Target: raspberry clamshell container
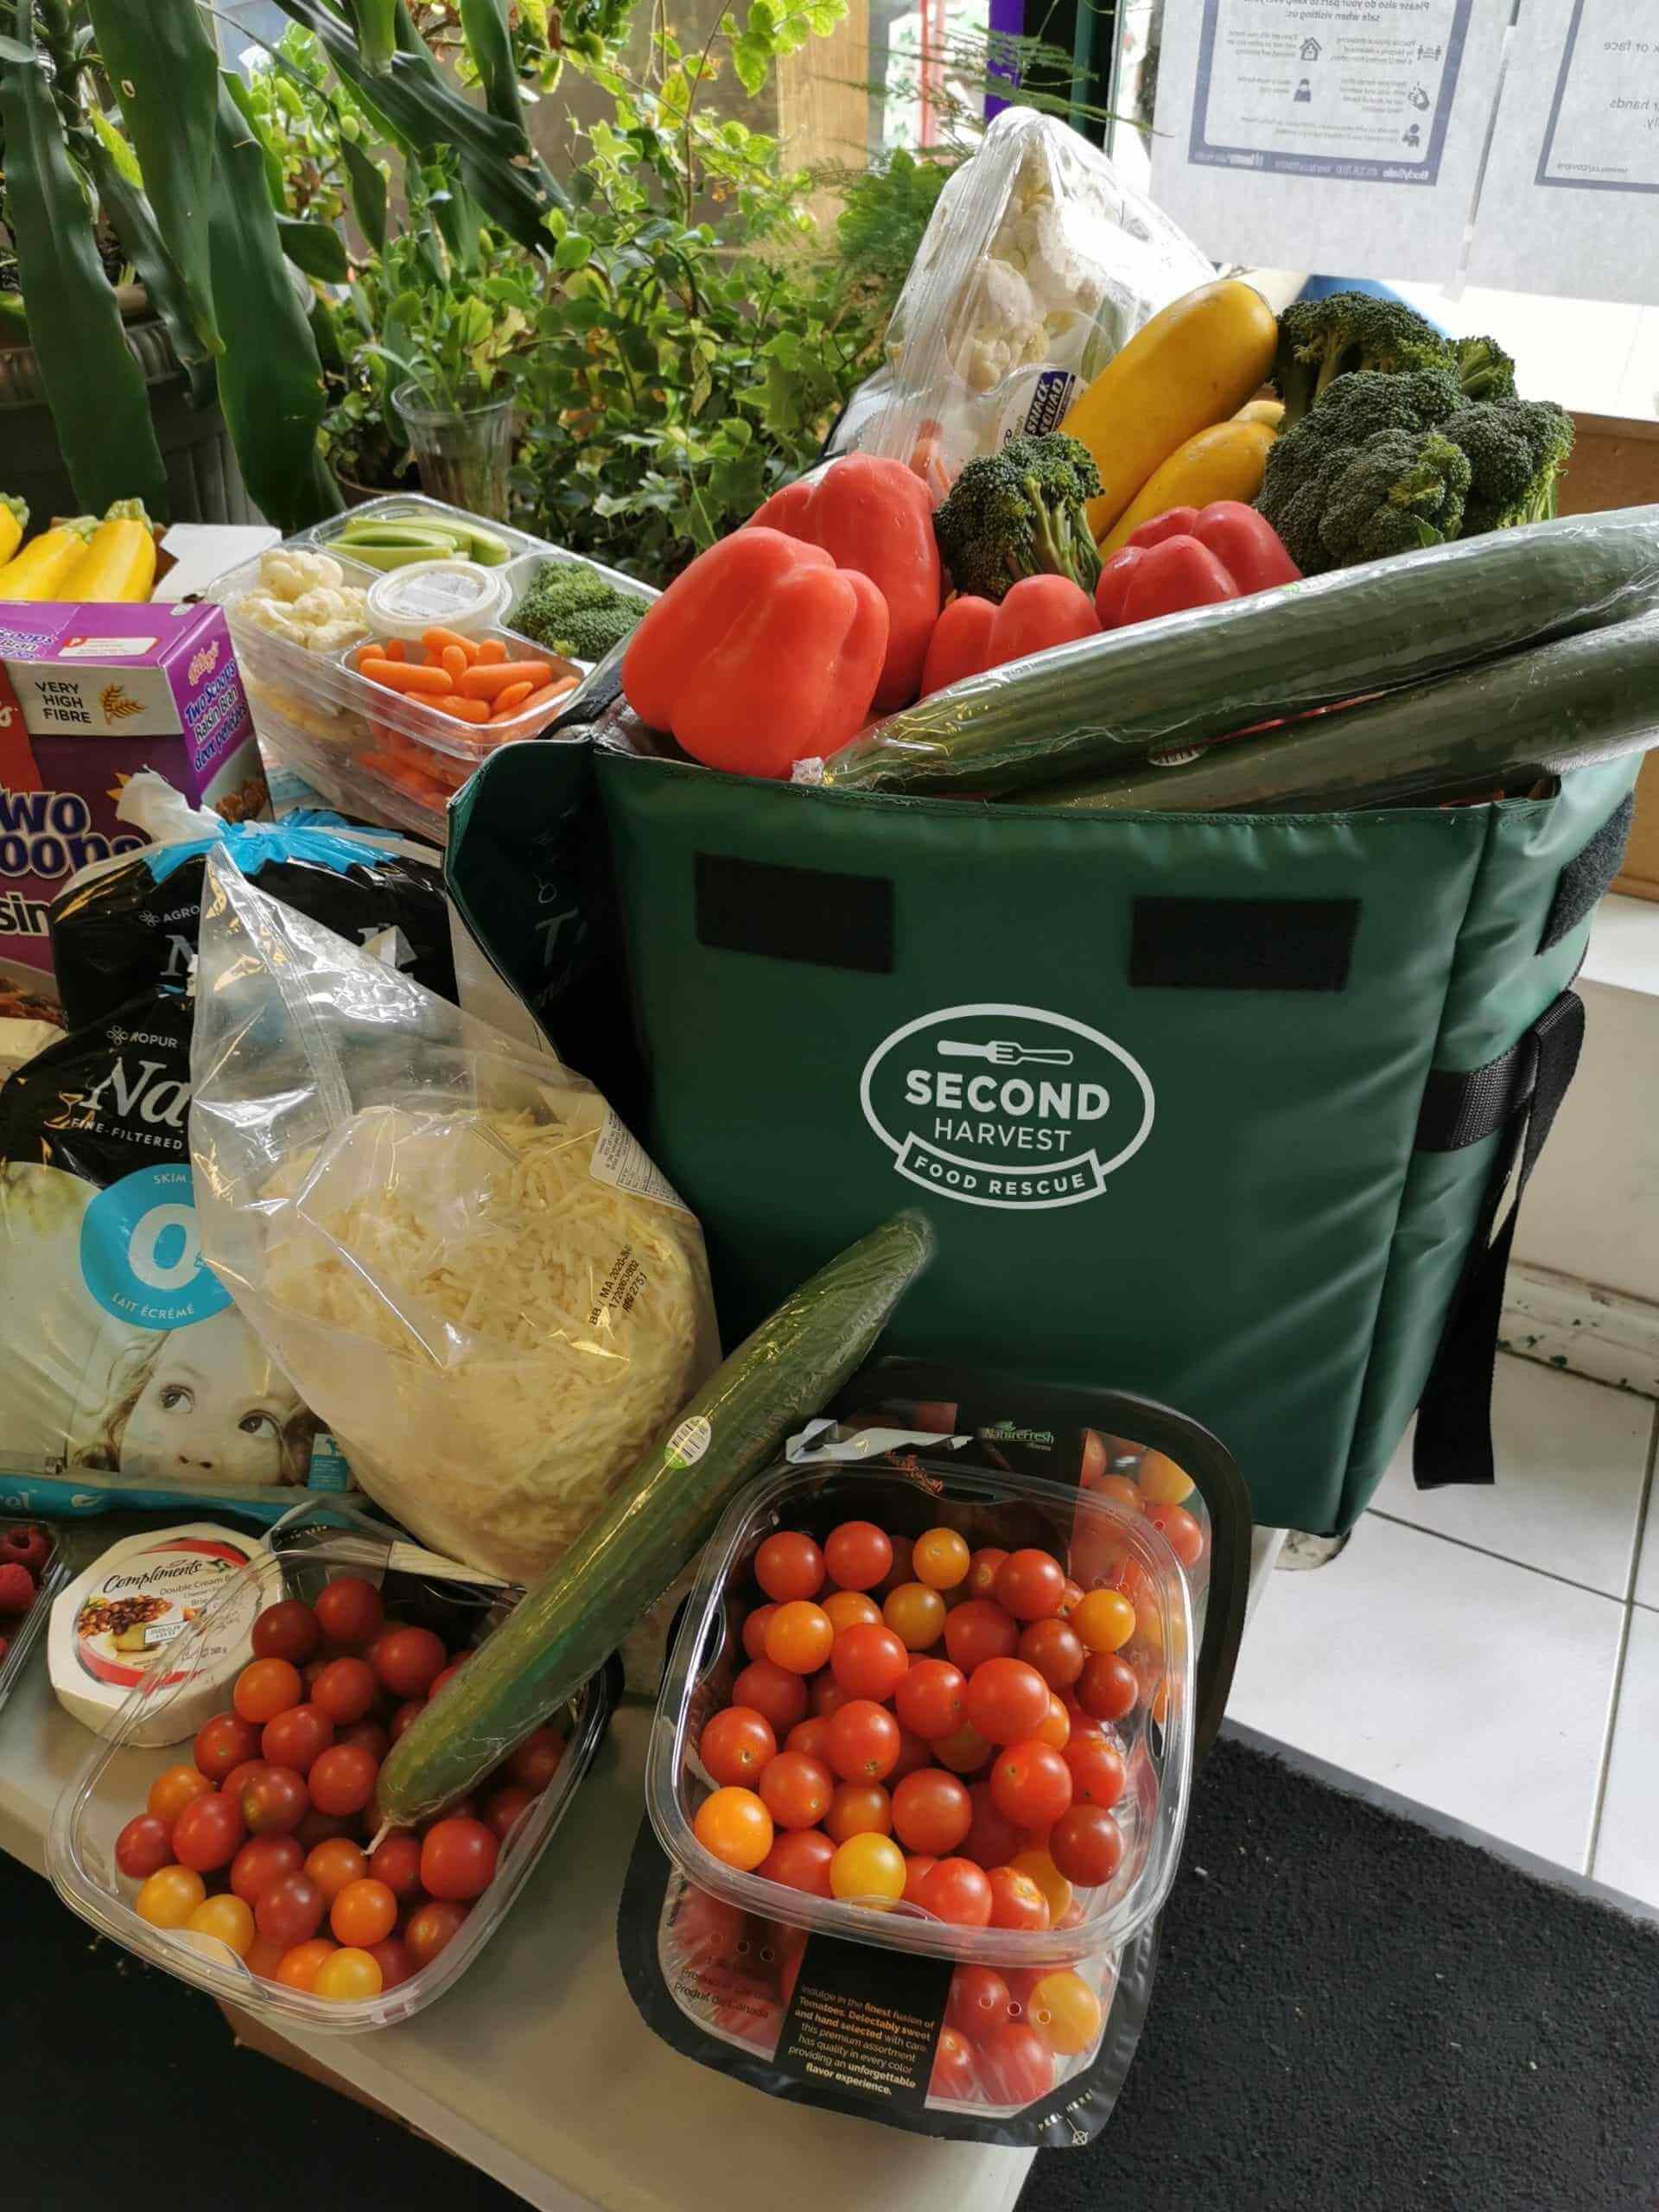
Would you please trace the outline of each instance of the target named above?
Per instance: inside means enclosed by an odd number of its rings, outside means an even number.
[[[165,1972],[279,2027],[315,2033],[359,2033],[405,2021],[429,2005],[456,1980],[494,1935],[564,1816],[602,1741],[620,1690],[620,1669],[613,1661],[549,1721],[566,1735],[566,1750],[550,1784],[532,1803],[501,1850],[496,1874],[458,1932],[430,1963],[397,1986],[371,1998],[334,2002],[256,1975],[226,1945],[204,1935],[157,1929],[139,1918],[131,1904],[140,1885],[116,1871],[113,1847],[122,1828],[143,1808],[149,1784],[163,1769],[189,1757],[188,1742],[146,1751],[131,1747],[133,1729],[175,1689],[152,1680],[131,1694],[107,1740],[98,1744],[56,1802],[48,1843],[48,1873],[60,1898],[92,1927]],[[219,1622],[257,1593],[252,1613],[287,1598],[309,1600],[335,1574],[359,1575],[379,1586],[402,1617],[423,1618],[434,1608],[448,1627],[446,1640],[461,1641],[470,1617],[478,1640],[515,1593],[493,1579],[434,1558],[348,1507],[307,1504],[272,1527],[257,1557],[227,1580],[226,1591],[177,1644],[179,1672],[188,1669],[194,1646],[216,1636]],[[238,1664],[254,1656],[244,1633]]]
[[[15,1528],[43,1535],[50,1549],[45,1564],[36,1577],[36,1592],[30,1608],[22,1615],[0,1616],[0,1637],[6,1638],[7,1649],[0,1662],[0,1710],[3,1708],[37,1641],[45,1630],[53,1602],[70,1578],[71,1568],[60,1539],[50,1523],[0,1514],[0,1538]]]
[[[1077,1489],[1018,1474],[952,1465],[943,1457],[912,1460],[903,1470],[868,1465],[780,1466],[759,1478],[734,1500],[708,1546],[696,1584],[686,1605],[661,1691],[648,1756],[645,1797],[652,1826],[670,1859],[696,1888],[760,1918],[876,1947],[1007,1969],[1061,1968],[1118,1951],[1157,1914],[1175,1877],[1190,1789],[1194,1688],[1192,1611],[1185,1573],[1165,1539],[1133,1510]],[[912,1537],[939,1524],[958,1529],[971,1548],[1034,1546],[1052,1551],[1085,1590],[1107,1584],[1127,1563],[1135,1570],[1137,1629],[1122,1653],[1141,1681],[1135,1711],[1111,1730],[1125,1756],[1129,1780],[1115,1810],[1126,1847],[1112,1881],[1084,1893],[1084,1918],[1067,1928],[1032,1931],[950,1925],[902,1901],[884,1910],[813,1896],[725,1866],[699,1843],[693,1827],[698,1806],[714,1788],[696,1749],[705,1721],[728,1701],[731,1684],[744,1663],[742,1619],[763,1598],[752,1582],[752,1562],[763,1540],[778,1531],[806,1531],[820,1541],[839,1522],[855,1518]]]

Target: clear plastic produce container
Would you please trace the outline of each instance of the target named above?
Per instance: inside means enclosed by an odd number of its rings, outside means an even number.
[[[615,1697],[613,1681],[601,1672],[550,1723],[565,1735],[566,1749],[551,1783],[532,1803],[502,1847],[495,1877],[454,1936],[430,1963],[404,1983],[373,1998],[334,2002],[257,1975],[224,1943],[204,1935],[157,1929],[138,1917],[131,1904],[139,1885],[117,1872],[113,1850],[121,1829],[143,1806],[149,1784],[164,1768],[190,1758],[188,1740],[162,1750],[135,1751],[129,1739],[140,1718],[177,1693],[151,1679],[131,1694],[109,1739],[97,1745],[55,1805],[48,1841],[48,1873],[62,1900],[99,1932],[222,2002],[235,2005],[282,2029],[353,2034],[404,2021],[424,2008],[456,1980],[494,1935],[565,1814],[603,1738]],[[391,1609],[404,1615],[438,1601],[451,1622],[446,1641],[460,1641],[461,1611],[476,1618],[473,1642],[486,1631],[512,1595],[502,1586],[442,1562],[416,1568],[397,1563],[431,1558],[348,1508],[305,1506],[273,1528],[258,1558],[229,1579],[224,1592],[177,1644],[179,1675],[251,1582],[257,1592],[257,1611],[284,1599],[312,1599],[334,1575],[358,1575],[382,1587]],[[246,1635],[239,1638],[238,1667],[253,1656]]]
[[[14,1529],[41,1531],[50,1548],[47,1560],[36,1577],[36,1595],[29,1611],[22,1615],[0,1616],[0,1637],[7,1640],[6,1654],[0,1660],[0,1710],[3,1707],[29,1660],[30,1652],[45,1630],[52,1603],[70,1577],[70,1567],[58,1534],[48,1522],[0,1516],[0,1539]]]
[[[1189,1794],[1194,1689],[1192,1614],[1185,1573],[1164,1538],[1135,1510],[1082,1491],[1016,1474],[957,1468],[937,1458],[903,1471],[866,1466],[777,1467],[735,1499],[710,1541],[681,1623],[658,1707],[647,1764],[647,1805],[652,1827],[671,1859],[696,1888],[762,1918],[856,1942],[1007,1970],[1068,1967],[1118,1951],[1160,1909],[1175,1876]],[[705,1722],[729,1701],[733,1681],[747,1661],[741,1637],[744,1617],[765,1599],[752,1580],[753,1560],[763,1540],[778,1531],[805,1531],[820,1541],[840,1522],[858,1518],[912,1537],[940,1524],[957,1529],[972,1548],[1039,1547],[1052,1553],[1086,1591],[1131,1574],[1137,1628],[1121,1654],[1137,1675],[1141,1693],[1133,1713],[1109,1728],[1128,1764],[1128,1783],[1114,1811],[1123,1836],[1122,1859],[1110,1882],[1077,1893],[1084,1916],[1072,1926],[1035,1931],[950,1925],[902,1901],[884,1910],[810,1895],[727,1866],[702,1847],[692,1828],[699,1805],[713,1788],[696,1750]]]

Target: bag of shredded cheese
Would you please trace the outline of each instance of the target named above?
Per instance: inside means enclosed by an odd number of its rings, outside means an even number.
[[[340,1442],[362,1488],[430,1548],[518,1582],[536,1578],[556,1560],[712,1369],[718,1353],[702,1241],[696,1222],[596,1090],[552,1057],[529,1051],[294,910],[261,894],[218,855],[208,857],[203,889],[190,1134],[202,1253],[277,1362]]]

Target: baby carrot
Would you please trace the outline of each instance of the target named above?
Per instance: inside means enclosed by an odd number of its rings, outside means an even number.
[[[471,668],[459,679],[456,688],[465,696],[489,700],[519,682],[528,682],[531,691],[552,680],[551,664],[542,659],[525,659]]]
[[[492,721],[518,718],[536,709],[549,707],[575,690],[579,679],[573,676],[546,685],[534,692],[518,707],[505,714],[499,709],[491,717]]]
[[[421,640],[434,661],[439,660],[446,650],[453,647],[461,652],[466,664],[470,665],[477,657],[478,649],[474,642],[451,630],[435,626],[423,632]]]
[[[366,657],[360,665],[360,672],[371,681],[397,691],[440,696],[448,691],[451,679],[443,669],[396,662],[384,658]]]
[[[395,638],[387,641],[383,649],[383,657],[399,664],[406,659],[407,652],[405,641],[400,638]]]
[[[498,664],[505,659],[507,648],[505,642],[501,638],[491,637],[480,641],[475,665],[486,665]]]
[[[469,663],[467,655],[459,645],[451,645],[443,646],[441,654],[435,656],[454,683],[457,684],[468,670]]]
[[[531,681],[524,681],[508,686],[496,694],[492,704],[492,719],[499,719],[511,715],[531,696],[537,687]]]
[[[488,709],[486,702],[450,693],[444,696],[434,697],[430,702],[437,710],[468,723],[481,723],[488,718]]]

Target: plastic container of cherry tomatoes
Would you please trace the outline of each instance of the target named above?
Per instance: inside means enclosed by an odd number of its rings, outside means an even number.
[[[728,1511],[709,1544],[671,1656],[649,1745],[645,1792],[652,1825],[671,1859],[696,1888],[744,1911],[849,1942],[1018,1971],[1066,1967],[1117,1951],[1157,1913],[1174,1878],[1187,1807],[1194,1681],[1192,1611],[1185,1573],[1166,1541],[1144,1516],[1092,1491],[927,1458],[902,1469],[845,1465],[778,1466],[745,1491]],[[959,1531],[970,1548],[1049,1551],[1084,1590],[1131,1585],[1136,1626],[1119,1653],[1135,1674],[1139,1694],[1133,1711],[1111,1728],[1128,1769],[1128,1783],[1114,1810],[1124,1846],[1116,1874],[1084,1894],[1081,1918],[1067,1927],[1035,1930],[950,1924],[902,1900],[880,1908],[805,1893],[724,1864],[704,1847],[693,1830],[699,1805],[715,1788],[697,1755],[703,1725],[731,1700],[732,1683],[747,1660],[741,1637],[746,1614],[765,1602],[751,1572],[761,1542],[777,1532],[804,1532],[818,1541],[848,1521],[870,1521],[891,1535],[915,1536],[941,1525]]]
[[[520,1889],[555,1834],[603,1739],[620,1687],[620,1667],[613,1660],[550,1724],[565,1736],[565,1751],[556,1773],[502,1845],[495,1875],[457,1932],[431,1961],[398,1986],[370,1998],[333,2001],[257,1975],[226,1944],[210,1936],[152,1927],[132,1907],[139,1885],[118,1872],[113,1852],[121,1829],[143,1806],[156,1774],[189,1758],[188,1742],[163,1750],[136,1751],[130,1743],[135,1726],[175,1692],[150,1678],[130,1695],[110,1738],[99,1744],[57,1800],[48,1839],[48,1872],[61,1899],[97,1930],[177,1978],[280,2028],[317,2033],[358,2033],[407,2020],[443,1994],[497,1934]],[[257,1596],[245,1619],[285,1599],[311,1601],[334,1576],[354,1575],[374,1584],[396,1617],[435,1628],[452,1651],[480,1641],[519,1592],[423,1551],[349,1508],[306,1504],[271,1529],[257,1557],[228,1580],[225,1592],[179,1642],[175,1683],[188,1672],[193,1647],[215,1636],[219,1621]],[[246,1633],[239,1638],[238,1666],[254,1656]]]

